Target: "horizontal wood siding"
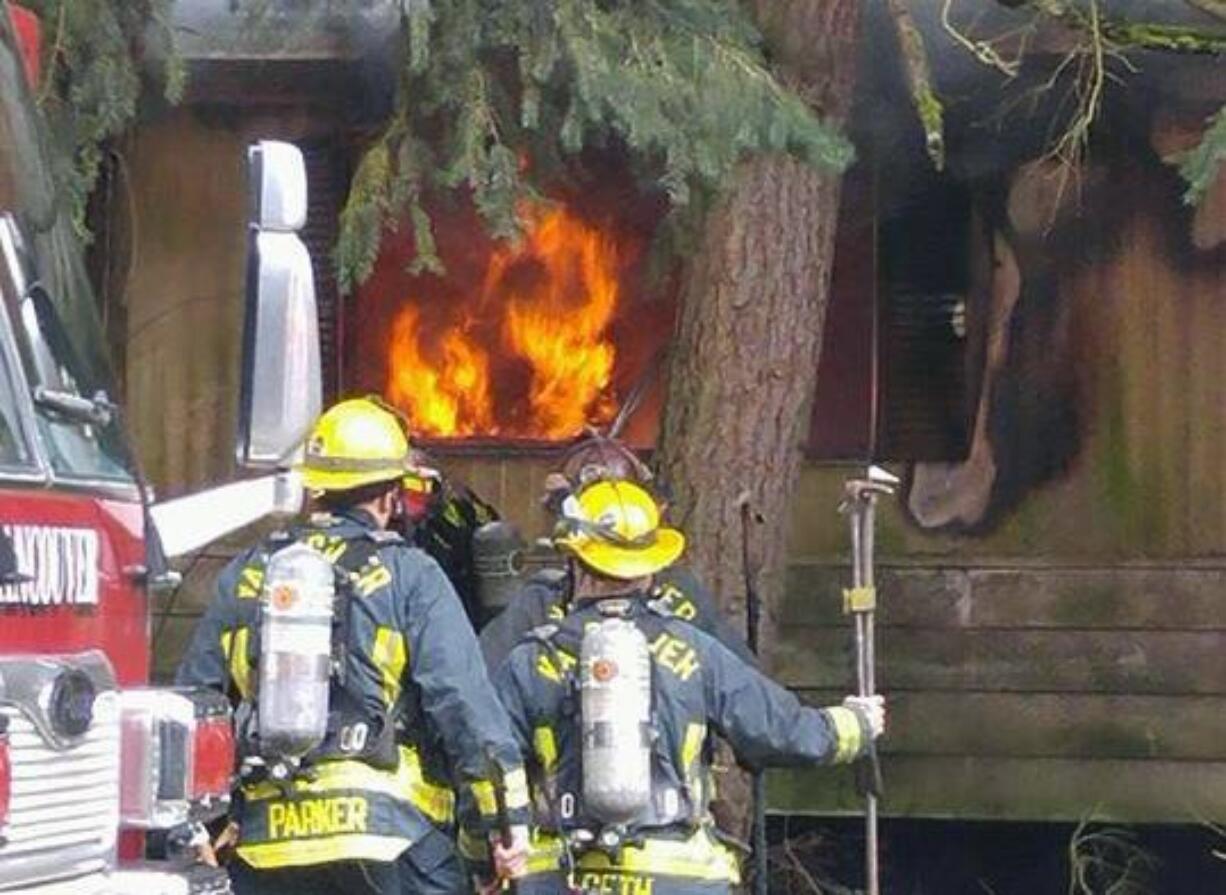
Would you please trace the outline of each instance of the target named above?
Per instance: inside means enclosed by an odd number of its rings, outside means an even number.
[[[1211,696],[1173,700],[1163,696],[1121,696],[1097,694],[973,692],[954,690],[908,691],[890,687],[890,736],[881,743],[883,756],[961,757],[968,754],[989,758],[1077,759],[1090,754],[1097,759],[1140,760],[1162,758],[1171,761],[1216,761],[1220,756],[1221,719],[1226,712],[1226,696]],[[806,704],[827,705],[843,697],[843,690],[797,690]],[[974,718],[974,725],[958,720]]]
[[[890,756],[884,762],[885,792],[882,802],[883,815],[967,819],[1019,819],[1076,821],[1089,817],[1103,820],[1198,823],[1219,816],[1226,801],[1226,765],[1220,762],[1135,761],[1070,759],[1000,758],[965,755],[946,757]],[[855,793],[852,773],[845,771],[820,773],[771,773],[767,784],[772,811],[799,814],[859,814],[863,809],[862,799]]]
[[[1226,818],[1226,476],[1226,266],[1222,254],[1197,254],[1189,248],[1173,180],[1130,171],[1118,187],[1136,193],[1127,213],[1101,226],[1117,228],[1108,257],[1063,278],[1059,300],[1068,304],[1079,382],[1080,449],[1066,471],[1028,493],[996,526],[975,535],[925,532],[903,516],[896,500],[882,502],[879,524],[879,680],[890,701],[891,730],[883,745],[887,814],[1025,819],[1075,819],[1093,813],[1131,820],[1194,821]],[[841,589],[848,583],[847,523],[836,513],[847,468],[809,466],[795,501],[788,594],[778,613],[782,635],[775,652],[776,672],[807,699],[823,702],[851,689],[851,623],[841,615]],[[848,772],[813,771],[776,774],[771,791],[774,810],[816,813],[857,809]]]

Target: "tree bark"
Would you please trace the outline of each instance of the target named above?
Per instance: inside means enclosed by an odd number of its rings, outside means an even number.
[[[812,168],[784,155],[750,158],[738,168],[732,185],[708,219],[701,246],[686,272],[679,329],[674,345],[664,423],[657,458],[661,476],[673,491],[673,519],[688,535],[686,561],[715,592],[727,617],[739,627],[745,623],[745,570],[742,561],[742,524],[738,498],[746,494],[762,523],[749,525],[751,568],[759,569],[755,583],[763,603],[761,638],[765,666],[774,640],[774,611],[782,593],[793,495],[798,478],[809,404],[815,388],[840,195],[840,174]],[[801,87],[820,114],[835,124],[846,121],[854,83],[860,0],[756,0],[756,12],[773,59],[783,76]],[[752,801],[743,775],[729,775],[718,781],[721,804],[714,807],[724,829],[743,833]]]
[[[751,529],[751,564],[761,566],[758,587],[764,603],[763,645],[772,644],[773,610],[782,591],[791,496],[798,477],[807,408],[815,387],[840,192],[840,176],[782,156],[765,156],[743,162],[733,184],[709,218],[702,243],[686,273],[679,330],[673,349],[664,424],[658,454],[658,468],[672,490],[673,519],[689,537],[686,560],[718,595],[726,615],[738,625],[744,625],[744,571],[741,560],[741,523],[737,497],[748,490],[753,509],[766,518]],[[785,76],[798,80],[826,119],[845,121],[854,80],[859,0],[760,0],[760,22]]]

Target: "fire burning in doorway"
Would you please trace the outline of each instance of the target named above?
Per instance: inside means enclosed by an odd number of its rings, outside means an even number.
[[[353,314],[357,331],[349,332],[349,364],[362,387],[377,391],[406,412],[416,433],[435,439],[559,441],[572,437],[589,425],[608,427],[633,392],[646,392],[628,433],[636,443],[653,442],[662,388],[657,376],[647,389],[636,388],[655,363],[671,332],[675,303],[669,286],[646,287],[644,250],[651,232],[626,216],[586,214],[573,204],[539,202],[521,209],[525,235],[514,244],[485,239],[470,208],[454,208],[433,217],[446,276],[407,273],[412,247],[404,229],[387,235],[374,276],[359,292]]]

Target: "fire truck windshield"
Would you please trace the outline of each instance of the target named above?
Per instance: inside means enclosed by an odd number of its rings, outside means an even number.
[[[63,201],[56,194],[52,178],[51,153],[25,80],[20,55],[0,6],[0,246],[0,289],[5,307],[0,326],[11,328],[20,366],[30,387],[37,438],[57,479],[126,484],[132,481],[129,452],[107,396],[113,393],[110,370],[93,294],[81,257],[79,242]],[[0,443],[0,470],[4,465],[4,451]]]

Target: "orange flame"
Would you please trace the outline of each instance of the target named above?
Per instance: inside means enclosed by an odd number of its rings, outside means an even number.
[[[597,404],[612,375],[616,349],[604,337],[616,309],[618,293],[616,248],[598,232],[575,221],[560,208],[543,215],[521,249],[503,249],[494,254],[487,283],[501,282],[521,251],[541,260],[548,274],[543,283],[526,289],[513,288],[507,298],[504,336],[515,353],[529,361],[533,372],[529,401],[542,432],[546,437],[565,437],[579,432],[594,410],[600,416]]]
[[[442,436],[497,435],[555,439],[573,436],[586,424],[607,422],[616,411],[616,401],[609,392],[616,354],[609,329],[618,305],[620,256],[614,240],[560,206],[526,208],[521,212],[529,228],[520,244],[499,246],[491,254],[477,295],[458,303],[458,320],[429,333],[413,300],[404,302],[395,319],[390,344],[388,398],[408,413],[416,432]],[[473,313],[482,315],[486,325],[474,325]]]
[[[412,303],[406,303],[399,312],[392,329],[391,346],[393,360],[388,388],[389,401],[407,411],[416,431],[434,434],[470,435],[489,430],[493,427],[488,358],[482,349],[468,338],[463,327],[453,327],[444,332],[439,342],[437,362],[431,362],[420,347],[420,313]]]

